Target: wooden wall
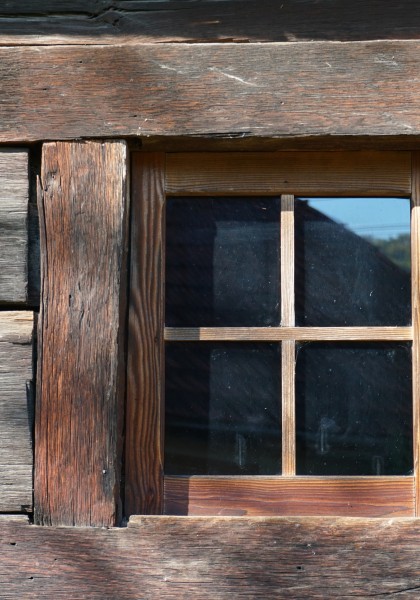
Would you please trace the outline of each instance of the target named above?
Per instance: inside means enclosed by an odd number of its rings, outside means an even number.
[[[204,0],[43,0],[7,0],[0,9],[0,144],[25,146],[37,142],[82,138],[126,138],[134,148],[166,150],[231,149],[418,149],[420,144],[419,77],[420,35],[420,4],[415,0],[391,3],[380,0]],[[419,523],[416,519],[190,518],[133,518],[127,529],[39,527],[11,514],[32,509],[32,312],[38,303],[36,221],[28,195],[28,152],[16,148],[0,151],[0,511],[11,513],[0,518],[0,598],[96,598],[100,599],[169,598],[359,598],[392,596],[416,598],[419,594]],[[76,361],[66,375],[76,371],[79,338],[73,328],[70,351],[59,322],[53,323],[50,349]],[[101,424],[100,402],[93,392],[84,394],[92,431],[107,437]],[[116,439],[111,448],[112,484],[104,485],[107,515],[116,498],[114,488],[120,467],[115,459]],[[56,494],[54,519],[41,521],[58,523],[71,504]],[[94,193],[99,181],[69,161],[70,177],[82,173]],[[116,349],[119,332],[108,322],[108,347]],[[66,461],[66,444],[71,443],[71,431],[63,432],[59,458]],[[93,452],[82,464],[97,469],[102,454]],[[80,492],[87,507],[93,496],[90,480]],[[40,425],[38,430],[46,444],[57,433]],[[49,388],[50,409],[64,398]],[[94,352],[82,375],[86,380],[98,357]],[[83,431],[83,412],[75,410],[74,424]],[[94,201],[89,208],[99,220],[105,218]],[[90,311],[107,309],[95,296]],[[75,211],[71,220],[88,241]],[[117,287],[122,283],[115,269],[109,276]],[[52,469],[42,485],[54,487]],[[61,191],[52,184],[51,200],[59,198]],[[54,371],[54,356],[50,353],[46,367]],[[43,463],[50,468],[58,456],[51,455]],[[85,274],[94,273],[94,262],[85,265]],[[105,352],[99,359],[104,369],[109,357]],[[74,268],[67,283],[78,283]],[[84,524],[111,524],[104,521],[85,520]],[[83,323],[81,334],[89,336],[89,327]],[[118,364],[112,362],[111,375],[116,376]],[[118,302],[111,305],[115,313],[122,309]],[[80,298],[88,301],[88,286]],[[67,501],[75,490],[69,484]],[[83,472],[75,472],[82,486]]]
[[[37,278],[35,265],[29,258],[29,185],[28,152],[24,150],[5,149],[0,152],[0,512],[26,512],[32,510],[32,482],[33,460],[32,446],[34,398],[33,379],[33,314],[28,311],[10,309],[25,308],[34,302],[34,285]]]

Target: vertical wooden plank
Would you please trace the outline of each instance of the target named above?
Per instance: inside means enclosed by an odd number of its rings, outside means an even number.
[[[413,425],[415,496],[416,516],[420,516],[420,292],[419,288],[420,282],[420,152],[413,152],[412,157],[412,200],[411,223],[411,250],[412,272],[412,313],[413,335]]]
[[[110,142],[47,143],[43,147],[41,172],[42,182],[39,211],[41,228],[41,304],[38,369],[38,393],[36,411],[35,494],[35,522],[42,524],[65,525],[112,526],[118,522],[121,440],[123,417],[124,377],[125,279],[127,191],[127,148],[125,142]]]
[[[126,437],[126,514],[160,514],[163,509],[163,418],[164,356],[163,323],[164,305],[164,217],[165,195],[164,188],[165,156],[159,153],[134,153],[132,167],[132,189],[131,264],[129,314]]]
[[[295,409],[295,342],[290,340],[284,340],[282,343],[282,474],[285,476],[291,476],[296,474],[296,462]]]
[[[296,474],[295,421],[295,340],[283,340],[282,345],[282,474],[287,476]],[[281,195],[281,322],[282,326],[294,327],[295,323],[294,294],[294,195]]]
[[[294,294],[294,195],[282,195],[281,198],[281,322],[282,326],[295,326]]]

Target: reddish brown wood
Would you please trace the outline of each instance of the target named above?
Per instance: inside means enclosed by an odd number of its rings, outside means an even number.
[[[173,195],[254,195],[279,193],[286,194],[340,196],[384,196],[407,195],[411,194],[411,152],[392,152],[365,151],[361,152],[246,152],[220,152],[168,153],[166,187],[167,193]],[[293,232],[293,217],[289,227]],[[291,211],[285,211],[286,216]]]
[[[165,477],[165,514],[180,515],[210,515],[264,516],[268,515],[297,516],[336,516],[393,517],[414,516],[414,477],[350,477],[346,478],[332,477],[327,478],[307,477],[189,477]]]
[[[167,44],[107,47],[103,46],[22,47],[0,48],[0,142],[58,139],[73,139],[78,137],[153,136],[255,137],[346,136],[420,136],[418,59],[420,43],[415,41],[337,43],[331,42],[292,44],[213,44],[207,45]]]
[[[51,524],[110,526],[116,523],[119,492],[124,360],[126,220],[126,206],[127,150],[124,142],[73,142],[44,144],[42,163],[42,192],[40,199],[42,274],[42,289],[38,371],[38,388],[36,418],[35,489],[35,518],[38,523]]]
[[[132,165],[131,277],[130,284],[128,351],[126,446],[126,514],[161,514],[163,506],[163,434],[164,344],[163,337],[164,301],[164,210],[165,202],[164,183],[165,171],[163,154],[134,153]]]
[[[420,519],[302,518],[206,518],[144,517],[132,519],[128,528],[112,529],[36,527],[20,521],[0,518],[0,593],[3,598],[25,600],[41,599],[50,600],[97,600],[180,599],[205,600],[289,598],[318,600],[391,597],[413,599],[419,596],[420,555],[419,551]]]

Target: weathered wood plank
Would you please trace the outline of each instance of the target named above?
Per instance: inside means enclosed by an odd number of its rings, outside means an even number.
[[[126,514],[161,514],[163,507],[163,457],[164,345],[163,334],[164,312],[164,219],[165,195],[164,191],[165,159],[163,154],[134,153],[132,168],[132,201],[130,287],[128,338],[125,472],[126,476]]]
[[[52,143],[44,145],[42,165],[42,191],[40,197],[42,288],[38,369],[38,394],[36,418],[35,493],[36,521],[45,524],[114,525],[116,521],[119,496],[121,435],[123,415],[124,370],[125,277],[127,194],[127,150],[125,142]]]
[[[266,516],[270,515],[293,516],[351,516],[380,517],[391,516],[400,517],[415,516],[414,477],[350,477],[346,478],[288,477],[201,477],[165,477],[165,514],[175,515],[210,516],[222,515],[237,516]]]
[[[164,333],[165,341],[234,341],[238,340],[257,341],[271,341],[292,340],[309,341],[326,340],[331,341],[338,340],[384,340],[413,340],[413,327],[218,327],[208,328],[204,327],[186,328],[166,327]]]
[[[204,152],[202,153],[169,153],[167,161],[167,193],[174,195],[196,195],[255,194],[279,193],[301,195],[348,195],[367,196],[382,195],[386,196],[407,195],[411,194],[411,154],[407,152],[284,152],[242,153]]]
[[[0,150],[0,304],[28,304],[28,215],[29,189],[28,166],[28,152],[24,150]]]
[[[32,477],[33,463],[32,448],[33,400],[31,389],[33,375],[32,354],[33,314],[29,312],[0,312],[0,512],[16,512],[32,509]]]
[[[173,44],[130,46],[0,48],[0,88],[2,101],[0,108],[0,142],[116,136],[199,136],[238,137],[363,136],[420,136],[418,57],[420,53],[420,41],[401,42],[378,42],[283,44]],[[34,97],[36,97],[36,118],[34,118]]]
[[[289,0],[280,4],[275,0],[213,0],[190,2],[186,0],[171,1],[115,0],[59,1],[43,0],[41,8],[39,0],[5,1],[0,10],[1,40],[13,43],[73,43],[111,43],[118,40],[127,43],[135,39],[142,42],[224,42],[324,40],[414,39],[420,36],[418,23],[420,15],[418,3],[412,0],[391,3],[378,0],[335,0],[333,11],[329,0]]]
[[[204,600],[290,598],[322,600],[379,597],[416,598],[419,593],[420,555],[419,551],[420,521],[413,519],[307,518],[200,518],[145,517],[132,519],[127,529],[60,528],[31,526],[17,520],[0,519],[0,596],[9,600],[42,598],[48,600],[101,600],[168,599],[183,598]]]

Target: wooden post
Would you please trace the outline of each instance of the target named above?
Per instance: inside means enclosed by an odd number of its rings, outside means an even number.
[[[35,488],[35,521],[40,524],[65,525],[112,526],[118,523],[121,443],[124,388],[124,346],[126,278],[127,148],[125,142],[90,142],[48,143],[43,146],[41,174],[42,188],[39,194],[39,207],[41,231],[41,304],[38,369],[38,393],[36,411]]]
[[[134,153],[132,184],[131,264],[129,314],[127,391],[126,452],[125,456],[126,478],[126,514],[160,514],[163,509],[163,438],[164,336],[163,318],[164,310],[164,220],[165,198],[164,184],[165,170],[165,156],[160,153]]]

